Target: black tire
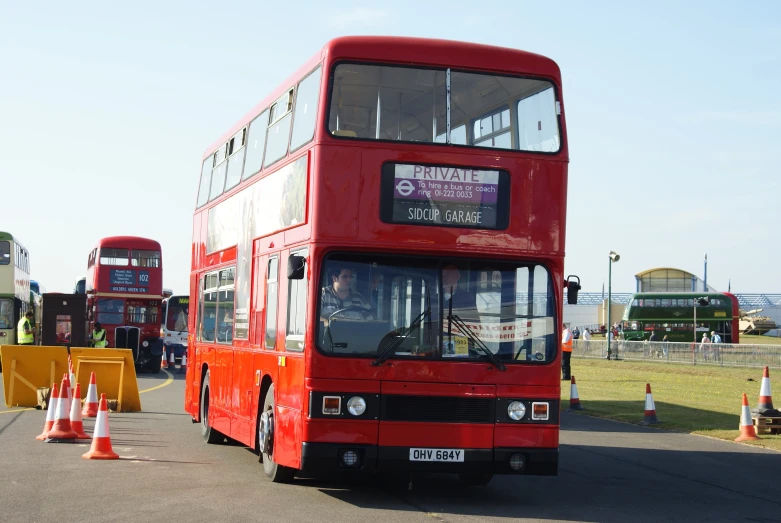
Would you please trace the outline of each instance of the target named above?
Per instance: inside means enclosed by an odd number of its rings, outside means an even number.
[[[210,402],[210,372],[207,370],[201,389],[200,410],[202,436],[205,442],[209,444],[219,443],[224,441],[225,436],[215,429],[210,426],[208,422],[208,417]]]
[[[467,486],[483,486],[488,484],[493,478],[493,474],[489,473],[459,473],[458,476],[461,484]]]
[[[146,373],[155,374],[159,374],[161,371],[162,355],[152,355],[150,360],[141,368]]]
[[[258,436],[257,438],[260,457],[259,460],[263,463],[264,471],[268,478],[275,483],[286,483],[292,481],[295,475],[295,469],[277,464],[273,459],[274,411],[275,411],[274,394],[274,385],[271,384],[262,402],[262,406],[259,410],[258,423]],[[261,441],[262,439],[261,429],[262,417],[265,412],[270,421],[270,448],[262,449]]]

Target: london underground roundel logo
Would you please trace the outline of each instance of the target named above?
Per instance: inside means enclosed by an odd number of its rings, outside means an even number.
[[[409,196],[414,190],[414,185],[408,180],[403,180],[397,184],[396,188],[399,193],[403,196]]]

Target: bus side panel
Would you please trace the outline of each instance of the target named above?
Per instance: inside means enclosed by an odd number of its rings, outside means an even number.
[[[286,277],[288,252],[283,250],[280,254],[279,277],[277,340],[276,342],[278,375],[275,383],[276,403],[280,418],[284,418],[284,425],[278,424],[275,439],[275,445],[280,445],[275,451],[275,458],[279,463],[283,463],[296,468],[300,467],[300,455],[302,427],[302,392],[304,388],[304,377],[305,365],[303,352],[287,351],[286,346],[286,339],[290,282]]]
[[[301,431],[300,427],[301,419],[301,411],[281,406],[277,406],[276,413],[274,447],[274,460],[281,465],[296,468],[300,468],[300,463]]]
[[[235,348],[233,355],[233,367],[227,371],[232,372],[233,379],[232,384],[233,388],[231,412],[231,437],[236,440],[250,446],[251,436],[254,431],[252,406],[254,402],[253,397],[255,378],[253,370],[253,363],[254,353],[246,348]]]
[[[211,426],[218,431],[226,435],[230,435],[230,418],[232,382],[233,348],[216,346],[215,352],[215,363],[210,372],[211,399],[215,408],[209,408],[213,412]]]
[[[278,378],[277,365],[277,357],[274,352],[263,350],[258,350],[253,353],[254,367],[253,377],[254,383],[255,397],[253,403],[253,411],[251,416],[252,430],[251,445],[254,446],[257,435],[257,417],[264,400],[262,395],[261,386],[264,379],[269,378],[272,383],[276,383]]]
[[[193,386],[193,392],[195,400],[194,403],[195,412],[200,420],[200,405],[203,368],[210,369],[210,374],[214,372],[215,366],[215,353],[213,344],[199,344],[196,345],[195,358],[195,364]]]
[[[187,355],[188,364],[185,378],[185,410],[190,413],[193,417],[197,417],[199,405],[200,377],[200,367],[195,349],[197,308],[198,306],[198,278],[196,274],[191,274],[190,281],[190,297],[188,320],[188,332]]]

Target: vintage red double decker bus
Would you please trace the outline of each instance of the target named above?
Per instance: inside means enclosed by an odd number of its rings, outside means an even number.
[[[101,239],[88,256],[86,284],[89,323],[87,332],[92,333],[96,321],[107,331],[108,347],[132,348],[136,365],[144,370],[160,372],[162,349],[160,334],[159,314],[162,300],[162,261],[160,244],[155,240],[130,236],[116,236]]]
[[[450,41],[387,37],[346,37],[333,40],[205,152],[193,224],[190,320],[185,406],[209,443],[229,436],[259,451],[265,472],[274,481],[290,481],[298,471],[334,473],[354,471],[453,472],[468,484],[485,484],[495,474],[557,475],[558,469],[561,328],[568,158],[559,67],[549,58],[516,50]]]

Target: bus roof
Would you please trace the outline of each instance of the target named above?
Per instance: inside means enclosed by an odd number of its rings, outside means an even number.
[[[255,107],[241,118],[233,127],[207,148],[202,157],[202,162],[211,154],[274,102],[327,57],[332,61],[347,59],[358,61],[396,63],[408,66],[446,66],[459,69],[523,75],[527,74],[554,79],[556,83],[560,84],[560,69],[552,59],[533,53],[509,48],[441,39],[383,36],[347,36],[329,40],[320,51],[279,85]]]
[[[150,250],[161,250],[159,242],[151,239],[133,236],[114,236],[100,239],[97,243],[96,247],[116,247],[131,248]]]
[[[0,240],[8,241],[12,241],[18,244],[22,245],[21,242],[10,233],[6,232],[0,231]]]

